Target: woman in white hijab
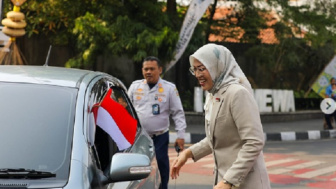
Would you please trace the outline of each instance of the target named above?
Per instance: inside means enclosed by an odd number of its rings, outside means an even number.
[[[205,108],[205,129],[206,137],[202,140],[183,151],[177,159],[172,163],[171,170],[171,175],[172,179],[176,179],[179,175],[180,169],[186,162],[190,158],[196,161],[210,154],[213,154],[215,165],[214,172],[215,176],[214,181],[214,189],[228,189],[232,188],[247,189],[270,189],[270,184],[263,156],[264,137],[258,108],[253,96],[252,89],[250,84],[229,50],[223,46],[214,44],[207,44],[197,50],[194,54],[190,56],[191,73],[196,77],[203,90],[205,90],[209,92],[206,98]]]

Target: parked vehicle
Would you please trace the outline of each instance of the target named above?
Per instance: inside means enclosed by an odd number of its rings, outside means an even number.
[[[159,188],[161,182],[155,157],[155,150],[151,139],[141,126],[134,109],[128,98],[125,87],[121,81],[116,78],[105,73],[77,69],[43,66],[24,66],[0,65],[0,188],[53,188],[76,189],[106,188],[113,189],[138,188],[148,189]],[[99,107],[105,98],[111,98],[113,103],[117,102],[120,97],[124,100],[123,109],[119,109],[114,116],[117,127],[109,133],[97,124],[97,114],[93,111],[94,107]],[[119,145],[118,137],[123,137],[123,131],[117,123],[118,119],[123,121],[123,124],[130,127],[135,123],[134,137],[128,145]],[[116,133],[122,134],[112,137]],[[128,123],[128,119],[134,121]],[[123,113],[128,112],[126,117]],[[111,95],[107,95],[108,90]]]

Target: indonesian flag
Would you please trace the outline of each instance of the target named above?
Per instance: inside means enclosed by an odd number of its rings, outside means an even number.
[[[134,143],[137,127],[137,120],[133,118],[123,106],[115,101],[111,97],[112,89],[110,88],[100,104],[97,105],[92,108],[92,112],[93,112],[96,124],[107,133],[108,133],[111,138],[115,141],[120,151],[128,148]]]

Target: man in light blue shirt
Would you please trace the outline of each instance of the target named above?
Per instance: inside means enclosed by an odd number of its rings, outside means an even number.
[[[184,137],[186,126],[185,116],[179,94],[174,84],[160,78],[160,74],[162,73],[162,67],[159,59],[155,57],[147,57],[143,62],[142,72],[145,79],[134,81],[128,89],[128,94],[136,110],[142,126],[152,138],[154,142],[156,155],[161,176],[162,184],[162,188],[164,189],[168,188],[169,174],[169,159],[168,155],[169,133],[169,117],[171,116],[175,124],[175,129],[177,133],[177,138],[175,143],[182,151],[184,148]]]

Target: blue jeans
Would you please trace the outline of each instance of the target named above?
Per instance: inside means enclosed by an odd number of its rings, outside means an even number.
[[[168,131],[165,133],[157,136],[153,136],[152,138],[154,143],[155,149],[156,157],[158,164],[159,171],[161,176],[162,188],[163,189],[168,189],[169,173],[169,158],[168,154],[169,136],[169,131]]]

